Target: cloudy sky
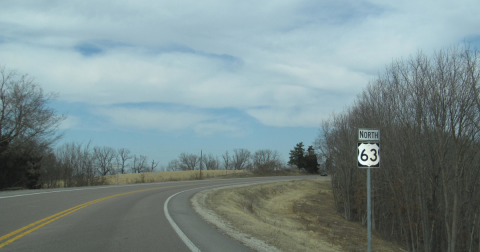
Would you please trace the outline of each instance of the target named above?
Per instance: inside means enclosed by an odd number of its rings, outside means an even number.
[[[308,146],[315,140],[321,121],[335,111],[339,112],[353,101],[358,93],[392,61],[422,51],[429,54],[439,49],[468,42],[480,47],[480,1],[408,0],[404,1],[372,0],[277,0],[251,1],[207,0],[203,1],[181,0],[170,1],[148,0],[123,1],[3,0],[0,9],[0,65],[32,75],[45,91],[59,93],[58,99],[50,104],[60,113],[68,114],[68,119],[61,125],[66,134],[59,144],[73,141],[117,148],[129,148],[134,154],[147,156],[165,165],[182,152],[200,154],[200,150],[217,155],[237,148],[278,150],[286,161],[290,150],[301,140]]]

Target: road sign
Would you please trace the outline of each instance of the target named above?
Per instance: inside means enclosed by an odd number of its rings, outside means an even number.
[[[378,143],[358,143],[357,154],[358,167],[361,168],[379,168],[380,166],[380,144]]]
[[[367,172],[367,230],[368,248],[368,252],[372,252],[371,225],[371,179],[370,168],[380,168],[380,129],[373,129],[359,128],[358,131],[357,159],[358,168],[366,168]]]
[[[361,142],[376,142],[380,141],[380,130],[378,129],[365,129],[360,128],[358,131],[358,141]]]

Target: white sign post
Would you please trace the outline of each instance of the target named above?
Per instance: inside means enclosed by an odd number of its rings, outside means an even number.
[[[360,128],[358,131],[357,157],[357,166],[360,168],[367,168],[367,221],[368,243],[368,252],[372,252],[371,223],[371,179],[370,168],[380,168],[380,129],[364,129]]]

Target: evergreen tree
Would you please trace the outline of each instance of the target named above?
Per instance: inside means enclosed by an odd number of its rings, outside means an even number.
[[[304,157],[305,163],[305,169],[310,173],[317,173],[319,169],[318,167],[318,163],[317,156],[314,150],[313,146],[309,146],[306,156]]]
[[[305,150],[303,147],[303,142],[300,142],[295,146],[293,150],[290,151],[290,159],[288,163],[288,164],[292,165],[296,165],[299,169],[301,168],[305,168],[305,158],[304,153],[305,155]]]

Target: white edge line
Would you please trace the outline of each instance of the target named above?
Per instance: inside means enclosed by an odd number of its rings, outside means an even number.
[[[192,252],[201,252],[201,250],[193,244],[193,243],[178,226],[170,215],[169,211],[168,210],[168,204],[170,200],[171,199],[175,196],[177,195],[188,191],[201,189],[215,187],[219,187],[227,185],[232,185],[230,184],[225,184],[221,185],[216,185],[197,188],[190,189],[178,192],[172,195],[165,201],[164,206],[164,212],[167,219],[175,231],[182,240],[186,245]],[[251,182],[246,182],[245,184],[249,184]],[[239,184],[243,184],[245,183],[236,183]]]
[[[201,250],[197,248],[178,226],[172,218],[169,213],[168,208],[168,204],[171,198],[172,198],[178,194],[188,191],[197,189],[201,189],[199,188],[193,188],[195,189],[191,189],[179,192],[172,195],[165,201],[164,206],[164,212],[167,219],[175,231],[182,240],[186,245],[192,252],[201,252]]]
[[[201,189],[214,187],[229,186],[233,184],[219,184],[221,185],[217,185],[202,187],[190,189],[178,192],[172,195],[165,201],[164,206],[164,212],[167,219],[175,231],[182,240],[186,245],[192,252],[201,252],[201,250],[193,244],[193,243],[178,226],[170,215],[169,211],[168,210],[168,204],[170,200],[171,199],[175,196],[177,195],[188,191]],[[263,181],[259,182],[255,182],[235,183],[236,185],[245,184],[261,184],[266,182],[267,181]],[[281,181],[283,180],[278,180],[280,181],[271,181],[272,183]]]

